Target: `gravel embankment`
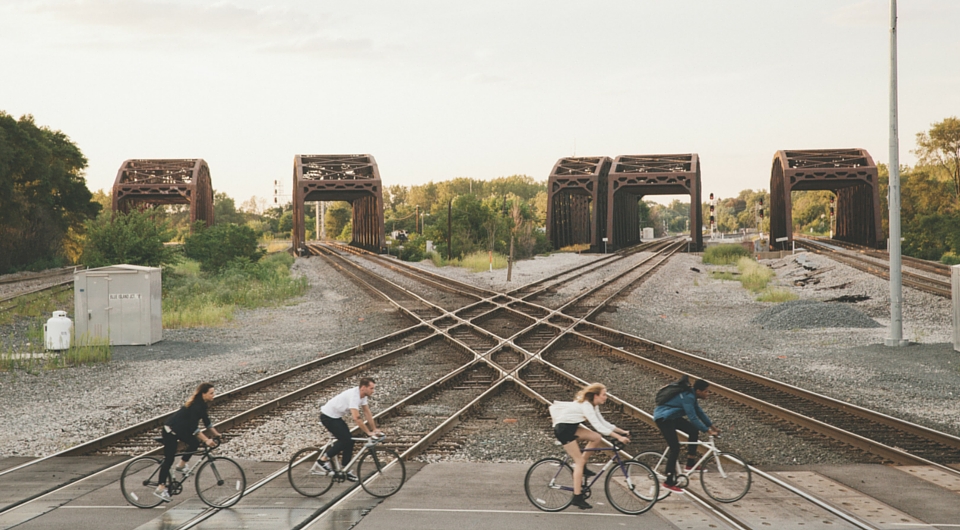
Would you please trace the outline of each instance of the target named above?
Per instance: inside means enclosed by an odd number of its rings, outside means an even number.
[[[777,283],[810,303],[791,303],[794,328],[789,323],[770,325],[771,304],[759,302],[737,282],[714,280],[696,255],[680,254],[671,259],[653,278],[616,302],[616,309],[602,314],[602,324],[938,429],[960,435],[960,357],[953,351],[950,301],[904,288],[904,337],[918,344],[898,349],[882,346],[889,322],[889,288],[887,282],[813,254],[764,262],[777,272]],[[294,270],[308,277],[312,287],[305,297],[283,307],[242,312],[232,324],[214,329],[165,330],[165,340],[150,347],[116,347],[110,364],[27,374],[20,372],[0,373],[0,423],[19,426],[0,433],[0,456],[47,454],[175,408],[198,382],[211,379],[224,391],[313,358],[341,350],[408,326],[390,306],[362,291],[320,259],[298,259]],[[478,430],[448,459],[486,461],[526,461],[552,448],[549,431],[539,437],[540,423],[504,423],[501,416],[519,415],[489,411],[491,428]],[[233,454],[267,460],[281,459],[296,447],[317,441],[316,409],[306,405],[287,420],[271,420],[256,431],[231,442]],[[477,273],[451,268],[436,269],[429,261],[417,265],[485,288],[504,291],[600,257],[596,255],[559,254],[518,262],[508,284],[505,270]],[[754,461],[767,461],[790,446],[798,464],[843,461],[830,450],[772,430],[750,431],[724,442]],[[633,389],[614,375],[616,368],[599,365],[582,370],[606,381],[614,393],[639,402],[655,382],[641,382]],[[378,402],[385,404],[404,387],[385,373],[378,383]],[[448,403],[426,403],[423,413],[453,412]],[[825,304],[835,315],[823,310],[825,301],[843,297],[861,302]],[[717,423],[740,423],[717,408]],[[867,316],[882,327],[852,327],[854,317],[863,326]],[[817,325],[825,319],[830,327],[803,327],[801,321]],[[530,452],[522,450],[528,437]]]

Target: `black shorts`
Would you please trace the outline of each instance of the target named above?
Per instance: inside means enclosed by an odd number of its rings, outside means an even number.
[[[576,432],[579,427],[579,424],[569,424],[559,423],[554,428],[554,432],[557,439],[561,444],[565,445],[570,442],[577,440]]]

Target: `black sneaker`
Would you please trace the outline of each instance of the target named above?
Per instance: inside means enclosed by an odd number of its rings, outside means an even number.
[[[580,510],[592,509],[592,505],[589,504],[583,496],[582,494],[578,495],[574,495],[571,505],[578,507]]]
[[[584,478],[588,478],[597,474],[586,466],[585,465],[583,474]]]

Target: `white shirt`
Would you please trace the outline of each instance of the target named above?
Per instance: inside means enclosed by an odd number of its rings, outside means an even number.
[[[365,406],[369,403],[367,397],[360,398],[360,391],[359,387],[353,387],[342,392],[328,401],[321,409],[322,414],[332,418],[342,418],[352,409],[360,410],[361,406]]]
[[[588,420],[593,428],[602,435],[607,436],[614,432],[615,426],[604,420],[600,412],[598,407],[586,402],[571,402],[555,401],[549,408],[553,425],[564,424],[578,424]]]

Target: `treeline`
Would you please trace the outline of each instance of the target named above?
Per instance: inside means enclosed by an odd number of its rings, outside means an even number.
[[[30,115],[17,120],[0,111],[0,273],[78,263],[94,266],[122,258],[132,263],[157,264],[176,259],[176,253],[162,244],[189,241],[191,232],[187,205],[150,208],[127,219],[110,211],[111,199],[107,191],[89,192],[84,177],[87,159],[64,133],[36,125]],[[391,253],[409,261],[427,258],[428,241],[438,258],[461,258],[472,253],[491,251],[508,256],[512,242],[517,260],[551,250],[545,231],[547,203],[546,183],[522,174],[484,181],[466,178],[409,186],[392,185],[384,188],[384,219],[389,242]],[[901,168],[901,219],[904,254],[952,263],[960,261],[960,120],[951,116],[916,137],[917,166]],[[243,242],[245,256],[256,256],[248,241],[289,240],[293,224],[291,205],[272,205],[255,196],[239,205],[223,191],[214,194],[215,229],[204,241],[224,237]],[[769,192],[747,189],[732,197],[718,198],[713,212],[718,230],[729,234],[751,229],[769,233]],[[830,233],[830,200],[834,193],[827,191],[793,192],[793,230],[803,234],[826,235]],[[689,202],[676,200],[666,206],[645,200],[639,203],[641,227],[653,227],[656,236],[690,231]],[[352,207],[346,202],[327,202],[323,221],[328,239],[352,240]],[[879,166],[884,231],[887,232],[887,167]],[[307,204],[305,220],[308,239],[316,239],[316,208]],[[710,203],[703,202],[704,226],[709,227]],[[217,269],[233,257],[211,257]]]

